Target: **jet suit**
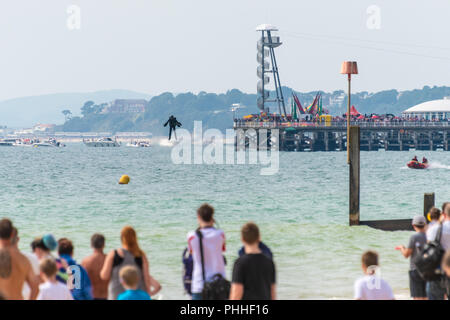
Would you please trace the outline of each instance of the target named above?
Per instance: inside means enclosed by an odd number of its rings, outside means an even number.
[[[176,141],[177,140],[176,133],[176,127],[181,127],[182,124],[181,124],[172,114],[164,125],[165,128],[169,123],[169,138],[167,139],[171,140],[172,130],[175,136]]]

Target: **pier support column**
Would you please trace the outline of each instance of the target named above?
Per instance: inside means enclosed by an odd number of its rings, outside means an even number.
[[[414,145],[415,150],[418,150],[418,135],[416,131],[413,133],[413,137]]]
[[[350,130],[350,144],[348,145],[349,151],[349,157],[350,161],[349,166],[349,222],[350,226],[359,225],[360,219],[360,128],[357,126],[351,126],[349,132]]]
[[[324,133],[324,134],[325,151],[327,151],[328,153],[329,149],[329,134],[326,130]]]
[[[431,130],[428,135],[429,135],[429,142],[430,150],[433,151],[433,136]]]
[[[431,208],[434,207],[435,203],[435,193],[425,193],[424,196],[424,210],[423,212],[426,219],[427,219],[427,215]]]
[[[443,133],[443,147],[445,151],[449,151],[448,148],[448,133],[449,132],[445,131]]]

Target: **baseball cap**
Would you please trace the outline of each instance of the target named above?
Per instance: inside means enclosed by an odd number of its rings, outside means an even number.
[[[426,225],[426,221],[425,217],[421,215],[416,215],[418,216],[414,216],[412,223],[412,225],[419,226],[424,226]]]
[[[51,251],[55,250],[57,248],[57,244],[56,240],[52,234],[47,234],[43,236],[42,240],[45,246]]]

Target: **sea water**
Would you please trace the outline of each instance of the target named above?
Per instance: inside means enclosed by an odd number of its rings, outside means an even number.
[[[196,228],[196,208],[204,202],[212,204],[216,210],[216,220],[226,233],[227,249],[227,274],[229,278],[240,246],[240,228],[246,221],[255,221],[260,227],[263,241],[272,249],[277,270],[278,298],[283,299],[351,299],[353,294],[353,281],[362,275],[360,257],[365,250],[372,249],[380,253],[381,274],[392,286],[398,298],[408,298],[408,263],[394,247],[401,244],[406,245],[412,232],[386,232],[364,227],[348,227],[348,169],[345,152],[281,152],[279,173],[269,176],[261,176],[259,165],[174,165],[171,160],[171,147],[156,146],[149,148],[88,148],[81,144],[68,144],[67,148],[22,148],[6,147],[0,149],[0,217],[10,217],[19,230],[20,248],[29,251],[33,238],[52,232],[56,238],[67,237],[73,241],[75,248],[74,257],[79,261],[90,253],[90,237],[95,231],[106,235],[106,252],[120,246],[120,229],[129,224],[137,230],[140,245],[149,257],[151,274],[162,284],[164,299],[188,299],[183,291],[181,254],[186,245],[186,233]],[[379,152],[361,152],[361,220],[410,218],[423,211],[423,193],[435,191],[437,205],[450,200],[450,153],[442,151]],[[406,169],[406,163],[415,155],[427,157],[432,162],[429,170]],[[130,185],[118,185],[118,180],[124,173],[131,177]]]

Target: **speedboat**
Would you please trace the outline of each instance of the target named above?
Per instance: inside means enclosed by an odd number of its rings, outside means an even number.
[[[5,146],[14,146],[16,142],[16,139],[1,139],[0,142],[0,147]]]
[[[30,139],[19,139],[21,140],[17,140],[14,144],[15,147],[32,147],[33,145],[33,144]]]
[[[427,162],[423,163],[423,162],[414,161],[410,161],[407,165],[409,168],[416,169],[425,169],[429,167],[429,163]]]
[[[48,139],[50,140],[39,142],[41,141],[38,141],[32,144],[33,147],[65,147],[65,145],[57,141],[55,140],[57,139]]]
[[[113,138],[105,137],[107,138],[102,138],[95,140],[83,140],[84,144],[89,147],[120,147],[121,144],[115,140],[111,139]]]

